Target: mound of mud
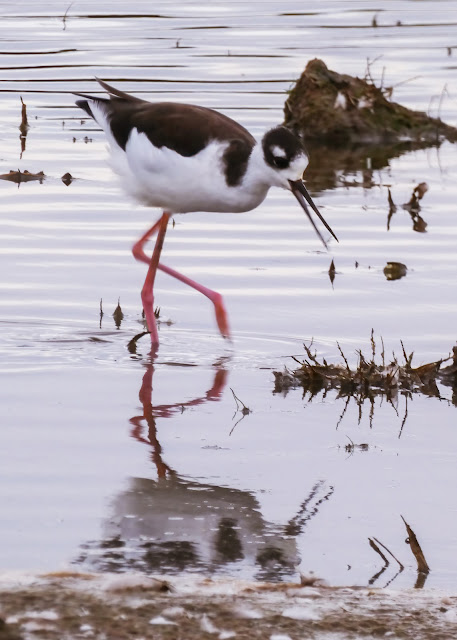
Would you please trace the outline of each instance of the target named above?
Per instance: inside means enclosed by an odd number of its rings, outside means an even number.
[[[285,103],[285,125],[303,134],[306,140],[332,145],[343,145],[348,143],[369,144],[387,144],[397,142],[413,142],[420,146],[436,144],[445,139],[451,142],[457,142],[457,129],[444,123],[439,119],[430,117],[424,113],[412,110],[390,100],[391,89],[375,86],[371,79],[361,79],[329,70],[322,60],[314,59],[309,62]]]

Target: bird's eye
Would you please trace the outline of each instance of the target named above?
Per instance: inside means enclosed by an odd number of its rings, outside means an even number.
[[[273,158],[274,165],[280,169],[283,169],[287,167],[289,163],[288,159],[283,157],[275,156]]]

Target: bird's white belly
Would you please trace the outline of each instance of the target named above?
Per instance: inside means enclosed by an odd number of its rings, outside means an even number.
[[[213,142],[195,156],[185,157],[165,147],[157,148],[152,145],[145,134],[133,130],[127,143],[125,152],[116,145],[111,144],[111,164],[114,171],[119,174],[123,187],[134,199],[147,206],[159,207],[172,213],[184,213],[196,211],[223,212],[241,212],[250,210],[258,206],[266,197],[268,186],[247,180],[234,187],[228,186],[225,177],[222,156],[228,143]]]

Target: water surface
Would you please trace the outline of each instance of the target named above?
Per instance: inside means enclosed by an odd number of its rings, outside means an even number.
[[[416,583],[415,563],[404,543],[403,515],[417,532],[432,571],[425,586],[450,587],[456,583],[455,416],[451,389],[440,388],[442,399],[415,396],[408,404],[400,395],[397,406],[376,402],[371,429],[368,412],[351,403],[339,424],[344,402],[331,395],[308,403],[299,390],[275,396],[272,371],[295,365],[289,356],[303,354],[302,341],[313,339],[320,356],[338,360],[337,340],[353,363],[360,346],[369,351],[370,332],[383,337],[387,351],[415,350],[417,365],[445,356],[456,342],[456,155],[452,144],[395,157],[384,168],[337,172],[337,180],[327,184],[328,166],[314,166],[310,186],[317,203],[341,241],[325,253],[290,193],[273,191],[256,211],[241,215],[201,214],[177,217],[165,243],[163,261],[225,295],[235,342],[227,344],[218,336],[209,303],[159,272],[155,294],[162,313],[160,358],[151,366],[144,338],[133,356],[125,346],[142,328],[140,290],[146,271],[130,255],[130,247],[159,213],[132,205],[120,192],[106,164],[104,134],[75,107],[72,92],[99,92],[94,75],[147,99],[183,101],[213,107],[240,121],[256,135],[281,121],[286,92],[311,58],[321,56],[331,69],[364,76],[368,58],[375,81],[394,87],[394,99],[455,124],[455,9],[453,1],[340,2],[324,0],[308,13],[299,2],[238,3],[158,2],[97,2],[72,3],[59,2],[0,4],[0,174],[15,169],[45,172],[46,180],[20,184],[0,181],[0,360],[2,421],[0,455],[1,498],[0,567],[43,570],[72,565],[101,570],[192,571],[268,579],[293,579],[313,571],[333,584],[367,584],[383,565],[366,542],[374,534],[407,565],[394,584],[406,588]],[[427,226],[424,233],[415,232],[410,214],[401,208],[421,180],[430,185],[419,214]],[[402,280],[387,281],[382,271],[389,260],[404,263],[409,269]],[[23,151],[20,138],[21,96],[26,104],[30,126]],[[242,421],[230,389],[252,410]],[[389,186],[398,209],[387,228]],[[369,448],[347,455],[348,438]],[[118,329],[112,317],[119,299],[124,317]],[[395,576],[392,565],[376,582],[380,587]],[[332,258],[337,272],[333,287],[327,274]],[[60,179],[67,171],[76,178],[68,187]]]

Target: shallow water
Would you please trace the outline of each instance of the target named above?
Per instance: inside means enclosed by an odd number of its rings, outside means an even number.
[[[16,168],[47,174],[43,184],[0,182],[0,397],[1,401],[0,460],[1,498],[0,567],[46,569],[75,564],[86,568],[194,571],[262,578],[293,578],[313,571],[333,584],[367,584],[383,565],[367,544],[368,535],[380,538],[407,567],[394,581],[397,588],[415,585],[415,563],[406,545],[401,513],[415,530],[432,570],[425,586],[451,587],[457,578],[455,416],[451,389],[439,388],[443,399],[415,397],[407,403],[401,395],[396,410],[386,402],[376,404],[371,429],[368,409],[351,404],[338,425],[345,401],[330,395],[307,403],[299,390],[275,396],[272,371],[295,365],[290,356],[303,354],[302,342],[312,338],[320,356],[338,360],[337,340],[353,363],[360,346],[368,352],[370,332],[383,337],[387,351],[415,350],[417,365],[446,356],[455,343],[456,291],[455,213],[457,161],[453,145],[406,154],[378,170],[340,174],[335,188],[319,189],[319,166],[309,184],[317,203],[341,241],[325,253],[291,195],[275,190],[257,210],[240,216],[201,214],[178,217],[165,242],[164,262],[224,294],[235,339],[225,344],[217,333],[208,302],[160,273],[155,296],[161,309],[161,350],[153,368],[149,362],[147,338],[139,342],[136,356],[127,351],[127,342],[142,329],[140,291],[145,269],[130,255],[130,247],[158,213],[133,206],[120,192],[106,164],[104,135],[74,105],[73,91],[97,92],[94,75],[146,98],[191,102],[217,108],[246,125],[256,135],[281,121],[286,92],[311,57],[320,56],[332,69],[364,76],[368,57],[375,80],[394,87],[394,99],[455,124],[455,6],[452,1],[322,2],[307,14],[299,2],[238,3],[156,2],[123,2],[73,3],[59,2],[0,4],[0,174]],[[416,183],[430,184],[421,209],[427,233],[414,232],[412,219],[400,206],[387,231],[387,186],[397,205],[407,202]],[[387,282],[382,270],[389,260],[407,264],[407,277]],[[20,95],[26,104],[30,126],[23,153],[18,129],[21,119]],[[253,411],[242,418],[230,389]],[[396,575],[392,564],[375,582],[380,587]],[[118,330],[112,317],[119,298],[124,317]],[[348,438],[369,448],[347,455]],[[333,258],[338,272],[332,287],[327,271]],[[60,179],[67,171],[76,178],[68,187]]]

